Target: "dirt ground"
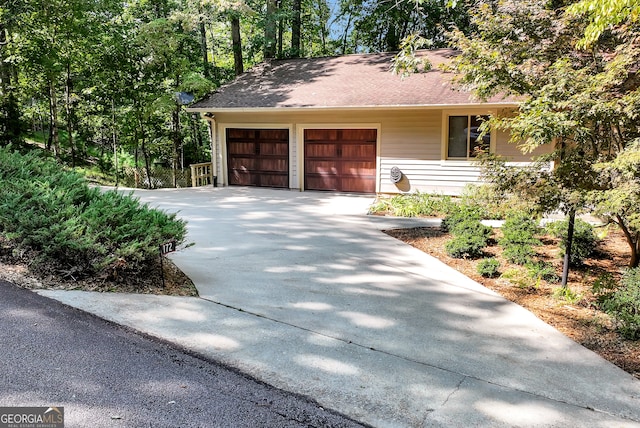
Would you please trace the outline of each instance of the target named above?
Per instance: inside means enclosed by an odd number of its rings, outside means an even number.
[[[477,273],[476,268],[479,260],[463,259],[455,259],[448,256],[444,248],[445,244],[451,237],[437,228],[420,228],[416,229],[390,230],[385,232],[429,254],[510,300],[522,306],[575,341],[592,350],[604,358],[640,379],[640,341],[630,341],[622,338],[615,332],[609,316],[596,308],[594,295],[591,290],[594,281],[604,273],[609,273],[618,278],[627,265],[629,249],[621,233],[615,229],[607,229],[605,237],[599,241],[596,253],[580,268],[573,268],[569,277],[569,289],[582,296],[576,303],[570,304],[563,300],[553,296],[553,290],[558,288],[561,284],[552,284],[542,281],[536,286],[518,286],[503,278],[485,278]],[[560,277],[562,270],[562,261],[557,239],[547,236],[542,239],[543,245],[536,249],[540,259],[553,263]],[[518,268],[502,258],[500,247],[494,242],[486,250],[486,257],[496,257],[500,262],[500,272]],[[500,234],[497,230],[493,234]]]
[[[69,275],[65,276],[57,273],[31,267],[22,262],[5,257],[0,259],[0,278],[24,288],[33,289],[79,290],[101,292],[119,292],[183,296],[197,296],[197,290],[192,281],[168,258],[164,257],[161,270],[159,261],[146,272],[140,275],[124,275],[118,278],[93,277],[84,279],[77,279]]]

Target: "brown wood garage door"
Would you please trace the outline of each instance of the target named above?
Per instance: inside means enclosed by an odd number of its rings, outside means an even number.
[[[229,185],[240,185],[266,187],[289,188],[289,131],[285,129],[248,129],[228,128],[226,133]]]
[[[376,150],[377,130],[373,129],[306,129],[304,133],[305,159],[305,190],[328,190],[350,192],[375,193],[376,167]]]

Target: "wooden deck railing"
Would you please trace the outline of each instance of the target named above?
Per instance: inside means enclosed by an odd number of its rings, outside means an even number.
[[[213,173],[212,162],[207,162],[209,163],[190,164],[191,171],[191,175],[192,187],[196,187],[201,186],[215,184],[214,181],[215,179],[212,174]]]

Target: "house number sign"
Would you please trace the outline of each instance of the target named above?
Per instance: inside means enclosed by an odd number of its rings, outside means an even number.
[[[164,243],[160,245],[160,251],[162,255],[163,255],[176,251],[176,242],[174,241],[170,241]]]

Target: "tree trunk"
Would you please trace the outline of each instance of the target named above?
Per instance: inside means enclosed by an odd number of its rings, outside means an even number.
[[[53,152],[55,157],[60,157],[60,147],[58,127],[57,123],[58,121],[56,91],[54,83],[53,78],[49,78],[49,88],[50,110],[50,127],[51,131],[50,135],[51,141],[50,148],[52,145]]]
[[[638,267],[640,263],[640,233],[633,234],[627,227],[621,216],[617,215],[615,221],[622,231],[629,246],[631,251],[629,263],[630,268]]]
[[[572,248],[574,231],[575,219],[576,212],[572,208],[568,214],[568,221],[567,238],[565,252],[563,269],[562,280],[561,284],[563,288],[567,287]]]
[[[351,25],[352,14],[350,12],[349,15],[347,23],[344,29],[344,31],[342,39],[342,55],[346,55],[347,45],[347,40],[349,32],[349,28]]]
[[[278,21],[278,32],[277,41],[278,39],[277,56],[279,58],[283,58],[283,46],[284,24],[284,19],[281,15]],[[277,2],[277,6],[278,10],[281,10],[282,4],[282,0],[278,0]]]
[[[264,50],[264,57],[268,59],[275,58],[276,50],[277,46],[276,35],[276,17],[275,17],[277,9],[276,2],[278,0],[267,0],[267,4],[265,20],[265,24],[264,37],[265,41]]]
[[[241,74],[244,72],[243,63],[242,50],[242,46],[240,34],[240,26],[239,17],[234,14],[231,18],[232,46],[234,58],[234,69],[236,76]]]
[[[116,123],[115,102],[112,98],[112,139],[114,158],[115,182],[116,188],[119,184],[119,174],[118,153],[117,136]]]
[[[180,105],[176,103],[176,107],[173,113],[173,140],[172,171],[172,175],[173,187],[177,189],[177,180],[178,158],[178,154],[181,147],[180,124]]]
[[[71,101],[72,87],[73,83],[71,78],[70,65],[71,64],[67,63],[67,69],[65,89],[65,108],[67,119],[67,125],[68,143],[71,150],[72,167],[76,167],[76,151],[75,144],[73,136],[73,111]]]
[[[640,234],[637,234],[635,238],[635,245],[631,245],[631,255],[629,265],[629,267],[634,268],[638,267],[640,264]]]
[[[0,119],[0,132],[1,138],[0,142],[4,145],[11,143],[16,143],[20,140],[21,130],[19,107],[14,93],[13,86],[17,83],[16,70],[12,65],[4,60],[10,53],[6,51],[9,41],[8,29],[0,21]]]
[[[154,186],[153,181],[151,173],[150,162],[150,157],[147,151],[146,146],[146,140],[143,119],[139,114],[138,117],[138,123],[140,131],[141,139],[141,150],[143,155],[145,166],[146,173],[148,181],[148,188],[153,190]],[[137,160],[136,162],[136,168],[137,166]]]
[[[291,51],[291,58],[299,58],[301,54],[301,0],[293,0],[292,9],[293,7],[292,28]]]
[[[210,78],[210,66],[208,58],[208,52],[206,34],[206,30],[205,23],[203,19],[203,14],[201,4],[199,4],[200,19],[199,22],[199,30],[201,50],[203,63],[203,73],[206,78]]]

